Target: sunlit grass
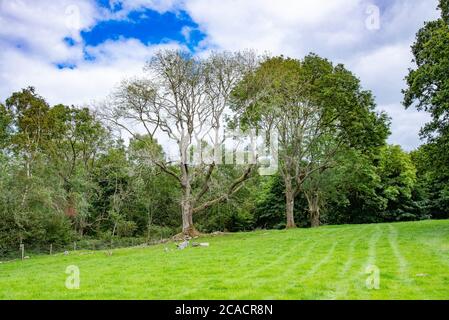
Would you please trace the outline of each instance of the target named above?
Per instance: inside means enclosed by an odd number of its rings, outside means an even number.
[[[177,251],[174,244],[114,250],[110,257],[103,251],[90,252],[84,251],[72,252],[68,255],[46,256],[32,256],[29,260],[0,263],[0,299],[7,299],[449,299],[449,221],[424,221],[420,222],[369,225],[332,226],[315,229],[302,229],[283,231],[261,231],[205,238],[199,241],[211,243],[209,248],[189,248]],[[66,269],[70,265],[79,266],[81,283],[79,290],[70,290],[65,287]],[[369,290],[366,285],[366,267],[371,264],[380,268],[380,290]]]

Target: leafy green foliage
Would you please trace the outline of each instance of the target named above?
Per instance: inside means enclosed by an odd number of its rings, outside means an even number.
[[[8,145],[10,137],[11,131],[11,117],[10,113],[3,104],[0,103],[0,150],[3,150]]]
[[[429,138],[433,138],[434,134],[441,135],[447,134],[448,130],[449,110],[449,79],[448,75],[449,65],[449,25],[447,21],[440,19],[436,21],[429,22],[418,32],[416,41],[412,48],[413,53],[417,67],[415,70],[411,70],[406,79],[409,87],[404,92],[404,106],[410,107],[416,104],[416,109],[426,111],[430,113],[432,117],[432,121],[425,126],[422,131],[423,135]]]
[[[414,163],[417,169],[417,177],[418,179],[417,190],[421,200],[422,205],[426,213],[432,217],[438,219],[449,217],[449,171],[447,166],[435,164],[435,154],[438,154],[439,146],[434,143],[430,143],[422,146],[411,154]]]
[[[449,217],[448,208],[449,154],[449,1],[441,0],[438,7],[441,11],[441,18],[435,21],[428,22],[418,31],[415,42],[412,48],[416,68],[410,71],[406,79],[408,87],[404,92],[404,104],[406,108],[414,106],[418,109],[430,113],[432,120],[423,127],[421,131],[422,136],[428,140],[428,144],[423,146],[412,155],[418,170],[418,177],[419,193],[424,199],[421,203],[428,209],[428,213],[433,217],[438,218]]]

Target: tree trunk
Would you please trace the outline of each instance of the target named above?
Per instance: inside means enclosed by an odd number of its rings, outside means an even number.
[[[291,177],[290,176],[286,176],[284,180],[285,182],[285,186],[286,206],[286,213],[287,221],[286,228],[296,228],[296,226],[294,220],[294,193],[292,187]]]
[[[319,209],[311,212],[310,211],[311,219],[311,226],[312,228],[319,227],[320,225],[320,214]]]
[[[319,227],[320,225],[320,202],[319,193],[315,192],[313,194],[307,195],[306,196],[308,202],[310,219],[311,225],[312,228]]]
[[[182,233],[187,236],[193,237],[199,235],[199,233],[195,228],[193,222],[193,210],[190,199],[186,199],[184,198],[181,205],[182,213]]]
[[[182,234],[186,236],[194,237],[200,234],[195,228],[193,222],[193,210],[191,189],[189,172],[186,164],[181,164],[182,178],[182,192],[183,192],[181,204],[182,220]]]

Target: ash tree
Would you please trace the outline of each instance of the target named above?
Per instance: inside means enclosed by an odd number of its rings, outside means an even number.
[[[148,148],[152,164],[177,181],[181,189],[182,235],[194,236],[198,234],[193,221],[194,215],[215,205],[226,201],[243,187],[245,181],[251,177],[255,164],[241,166],[241,174],[231,182],[220,181],[213,183],[218,171],[218,165],[222,163],[222,152],[221,145],[225,138],[220,133],[224,128],[224,119],[232,89],[254,63],[255,59],[251,52],[237,53],[213,53],[206,59],[201,59],[181,51],[166,50],[158,52],[145,66],[146,78],[126,80],[112,95],[101,112],[104,118],[116,127],[144,143],[149,140],[142,140],[142,132],[153,140],[158,135],[163,135],[176,144],[178,157],[175,162],[157,153],[151,154],[151,147]],[[213,146],[214,152],[204,157],[200,149],[205,145]],[[198,147],[195,153],[195,158],[192,162],[193,146]],[[211,193],[212,184],[220,186]]]
[[[287,228],[295,228],[294,213],[294,200],[303,191],[308,201],[312,226],[319,225],[319,212],[320,194],[316,183],[308,183],[314,190],[306,188],[304,183],[313,176],[316,181],[323,181],[316,176],[325,173],[328,169],[336,165],[336,156],[343,147],[365,148],[368,150],[370,146],[383,144],[388,133],[388,129],[386,115],[374,113],[375,104],[371,92],[362,90],[359,80],[342,65],[334,66],[331,62],[311,53],[302,60],[280,57],[266,58],[255,71],[249,72],[233,91],[233,108],[242,126],[261,128],[267,132],[276,131],[279,137],[279,170],[284,182],[285,192]]]

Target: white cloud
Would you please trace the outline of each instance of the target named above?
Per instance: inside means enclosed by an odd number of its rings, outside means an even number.
[[[59,1],[44,0],[40,1],[13,0],[0,2],[1,7],[0,14],[0,39],[2,47],[15,46],[20,45],[20,49],[43,60],[57,61],[78,60],[82,55],[82,48],[80,44],[80,31],[92,27],[96,21],[97,17],[97,11],[95,6],[88,0],[77,1],[75,6],[72,1],[65,0]],[[65,37],[70,37],[77,41],[73,47],[63,41]]]
[[[133,11],[140,11],[144,9],[150,9],[162,14],[169,11],[178,11],[181,7],[183,1],[175,0],[110,0],[109,3],[110,7],[115,10],[109,11],[102,10],[104,18],[111,19],[126,19],[129,13]]]
[[[409,43],[396,43],[391,45],[386,45],[363,55],[353,57],[347,63],[350,67],[360,78],[365,87],[373,90],[377,98],[380,103],[386,103],[399,102],[402,97],[401,91],[405,86],[404,78],[407,72],[408,68],[412,66],[412,56],[410,50]]]
[[[0,89],[0,96],[5,97],[12,92],[30,85],[35,86],[40,94],[52,104],[62,103],[80,105],[89,105],[95,100],[99,101],[105,98],[116,85],[124,78],[141,74],[144,62],[150,58],[156,50],[164,48],[179,48],[179,44],[173,43],[161,45],[148,46],[135,39],[109,41],[95,47],[87,47],[87,51],[97,59],[93,61],[80,61],[75,69],[59,69],[47,61],[37,60],[22,52],[10,49],[3,53],[3,58],[9,63],[0,65],[0,82],[4,84]]]
[[[193,28],[189,26],[185,26],[181,29],[181,33],[184,37],[187,43],[189,43],[191,39],[191,34],[194,29],[195,28]]]
[[[383,105],[379,106],[379,109],[387,112],[392,117],[393,125],[392,133],[388,140],[392,144],[400,144],[405,150],[410,151],[418,147],[420,143],[419,136],[419,132],[422,125],[423,124],[431,120],[431,118],[428,114],[411,109],[405,110],[401,104],[393,104],[389,105]]]
[[[354,41],[354,35],[350,31],[357,24],[360,29],[364,21],[356,18],[361,16],[357,9],[362,0],[337,0],[333,1],[321,0],[305,0],[301,1],[289,0],[272,1],[266,0],[228,1],[213,0],[209,1],[201,0],[191,0],[185,2],[185,8],[194,21],[198,23],[202,31],[208,35],[205,44],[228,50],[236,50],[244,48],[252,48],[261,51],[267,51],[277,54],[285,54],[297,56],[303,55],[314,49],[315,44],[325,46],[328,41],[336,42],[329,37],[334,37],[335,26],[339,24],[340,44]],[[312,39],[312,34],[318,37]]]

